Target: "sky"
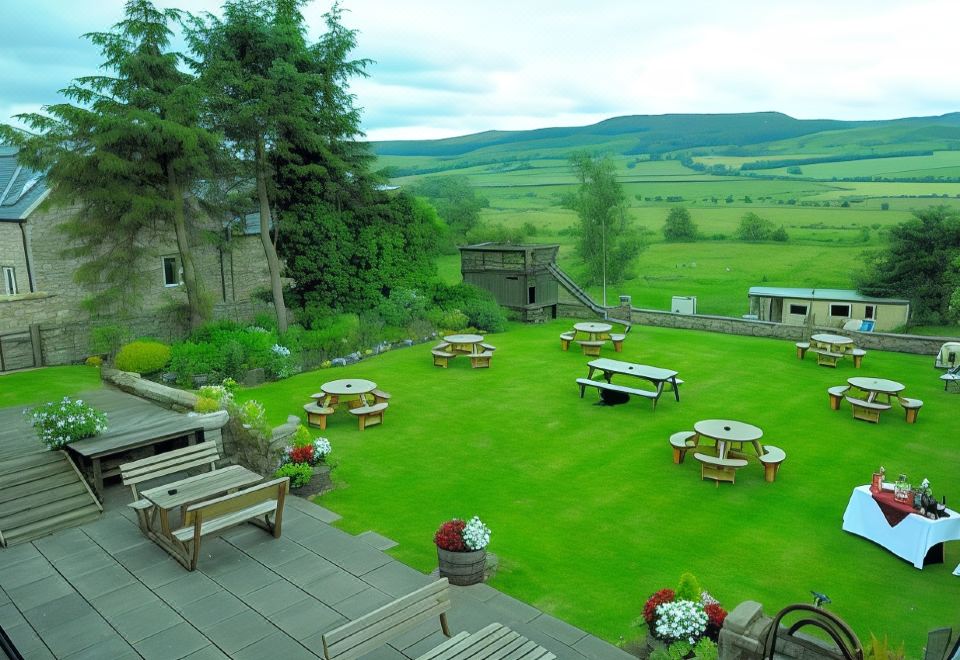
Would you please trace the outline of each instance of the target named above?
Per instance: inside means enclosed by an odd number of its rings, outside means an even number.
[[[368,140],[441,138],[484,131],[586,125],[617,115],[780,111],[797,118],[880,119],[960,112],[960,40],[956,35],[960,6],[956,0],[725,0],[391,0],[343,0],[345,26],[358,31],[357,57],[371,58],[368,78],[351,83]],[[0,122],[18,124],[13,115],[60,101],[57,91],[77,77],[94,73],[102,59],[97,49],[79,35],[105,30],[122,18],[124,0],[0,0]],[[311,40],[320,35],[330,0],[316,0],[304,9]],[[215,0],[154,0],[158,6],[216,13],[221,3]]]

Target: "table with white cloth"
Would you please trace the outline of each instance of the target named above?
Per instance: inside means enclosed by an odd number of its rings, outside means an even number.
[[[843,516],[843,530],[862,536],[882,546],[898,556],[912,563],[917,569],[922,569],[932,548],[942,559],[942,545],[945,541],[960,540],[960,513],[947,509],[949,517],[932,520],[916,514],[909,514],[900,522],[893,526],[888,522],[878,503],[872,497],[869,484],[855,487]]]

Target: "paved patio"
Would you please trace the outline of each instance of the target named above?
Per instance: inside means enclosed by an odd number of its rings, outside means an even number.
[[[140,533],[132,513],[123,504],[129,496],[127,489],[108,488],[107,512],[98,521],[22,545],[0,550],[0,623],[26,658],[117,659],[133,658],[252,659],[272,657],[287,660],[322,656],[321,634],[348,621],[434,580],[383,553],[393,542],[373,533],[352,536],[331,525],[339,516],[297,496],[287,498],[282,538],[276,539],[255,526],[245,525],[203,542],[199,569],[191,574]],[[469,587],[452,587],[453,606],[448,615],[452,632],[475,631],[492,622],[501,622],[552,651],[558,658],[628,660],[632,656],[556,618],[482,584]],[[365,657],[378,660],[413,658],[443,641],[438,622],[431,622]]]

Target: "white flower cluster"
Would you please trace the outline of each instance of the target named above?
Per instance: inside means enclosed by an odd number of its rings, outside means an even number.
[[[246,329],[247,332],[259,334],[264,334],[269,332],[266,329],[258,326],[248,326]]]
[[[105,414],[84,403],[82,399],[72,400],[65,396],[60,402],[49,402],[25,413],[29,417],[31,425],[36,428],[39,438],[52,449],[59,449],[71,442],[101,433],[107,429],[107,418]]]
[[[656,610],[657,616],[656,631],[659,637],[675,640],[685,640],[694,645],[707,629],[708,617],[700,603],[684,600],[678,600],[658,605]]]
[[[705,590],[701,592],[700,598],[700,602],[703,607],[713,604],[719,604],[719,601],[706,591]]]
[[[291,353],[290,349],[278,344],[274,344],[271,349],[276,355],[283,357],[290,357]]]
[[[328,439],[323,437],[318,437],[314,442],[314,454],[318,459],[328,456],[332,449],[331,445]]]
[[[467,522],[462,533],[463,540],[466,546],[471,550],[479,550],[485,548],[489,543],[491,531],[477,516],[475,516]]]

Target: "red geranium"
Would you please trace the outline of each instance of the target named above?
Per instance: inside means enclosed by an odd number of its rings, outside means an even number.
[[[453,519],[442,524],[436,533],[434,539],[435,544],[442,549],[453,552],[463,552],[468,550],[463,540],[463,532],[466,525],[465,521],[458,519]]]
[[[727,612],[717,603],[710,603],[705,606],[704,610],[708,617],[708,625],[717,627],[717,629],[722,628]]]
[[[664,603],[673,602],[675,598],[675,592],[670,589],[661,589],[648,598],[644,606],[643,613],[643,617],[648,624],[652,624],[655,620],[657,615],[656,610],[657,606]]]
[[[312,464],[314,453],[314,446],[310,444],[308,445],[290,447],[289,454],[290,462],[295,463],[305,463]]]

